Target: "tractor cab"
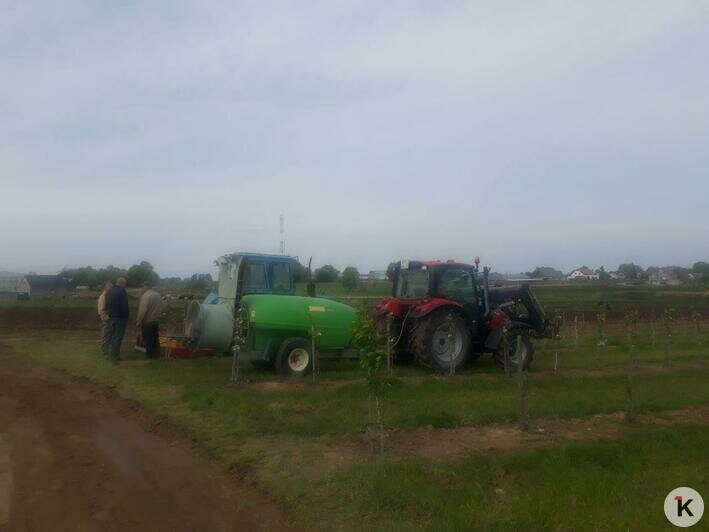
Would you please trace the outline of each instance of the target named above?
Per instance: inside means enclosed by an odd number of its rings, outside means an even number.
[[[240,301],[243,296],[250,294],[268,294],[295,295],[294,270],[297,262],[295,258],[287,256],[237,252],[219,257],[215,262],[219,269],[218,288],[215,302],[230,303],[234,305]]]
[[[393,274],[392,297],[386,300],[379,306],[379,310],[401,317],[407,313],[413,316],[427,314],[440,307],[456,307],[470,320],[478,320],[488,312],[487,297],[487,269],[481,273],[477,261],[474,265],[450,261],[411,261],[400,261],[396,266]]]
[[[481,283],[478,277],[478,267],[471,265],[453,262],[431,261],[402,261],[395,270],[393,288],[393,297],[402,300],[408,300],[412,301],[436,298],[446,299],[471,304],[478,304],[479,298],[478,288]]]

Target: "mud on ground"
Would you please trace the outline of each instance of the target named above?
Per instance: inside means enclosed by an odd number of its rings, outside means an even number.
[[[145,412],[135,404],[121,399],[115,393],[84,381],[55,373],[19,359],[0,344],[0,507],[0,531],[41,530],[148,530],[153,531],[196,530],[280,530],[292,527],[289,515],[258,488],[219,470],[196,454],[187,435]]]

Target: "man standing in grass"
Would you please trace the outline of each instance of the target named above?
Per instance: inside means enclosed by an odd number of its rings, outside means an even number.
[[[106,294],[113,286],[112,281],[107,281],[98,299],[98,313],[101,323],[101,349],[104,356],[108,357],[110,349],[112,334],[112,326],[106,305]]]
[[[110,356],[114,364],[120,360],[120,354],[121,346],[129,316],[128,297],[126,289],[126,279],[121,277],[116,280],[116,285],[106,292],[106,307],[111,323],[111,343]]]
[[[153,358],[157,357],[159,350],[159,321],[161,310],[162,297],[152,286],[148,281],[143,284],[143,293],[140,299],[136,323],[141,334],[146,351],[146,358]]]

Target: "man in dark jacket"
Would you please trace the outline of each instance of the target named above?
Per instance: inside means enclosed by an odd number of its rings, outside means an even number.
[[[106,293],[106,309],[111,322],[112,336],[110,355],[113,363],[117,363],[120,359],[120,354],[121,346],[129,316],[128,297],[126,289],[126,279],[121,277],[116,280],[116,285]]]

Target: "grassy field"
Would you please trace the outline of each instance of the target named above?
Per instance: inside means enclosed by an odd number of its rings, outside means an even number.
[[[608,342],[598,359],[596,323],[585,323],[576,334],[568,316],[560,341],[538,341],[535,363],[528,376],[527,408],[531,419],[529,433],[517,428],[516,380],[507,377],[486,356],[455,377],[434,376],[414,366],[397,367],[383,402],[383,422],[387,434],[384,454],[370,452],[373,433],[368,427],[368,392],[357,364],[325,364],[320,384],[290,381],[244,366],[244,382],[238,387],[229,386],[230,360],[226,358],[144,361],[126,350],[127,360],[115,368],[98,355],[96,335],[85,332],[54,331],[45,333],[0,334],[0,339],[19,355],[48,366],[115,387],[121,395],[135,400],[193,433],[203,452],[260,484],[289,507],[304,526],[328,529],[513,529],[646,530],[666,527],[661,503],[669,489],[685,484],[707,494],[709,427],[694,415],[659,422],[669,410],[706,408],[709,403],[709,341],[706,332],[685,321],[676,324],[670,348],[670,367],[665,367],[669,345],[658,326],[653,340],[650,321],[641,323],[636,344],[640,365],[634,377],[634,407],[641,420],[628,426],[617,413],[626,409],[627,332],[620,322],[611,322],[606,329]],[[443,452],[453,443],[463,442],[473,437],[465,451]],[[476,443],[482,433],[495,436]]]

